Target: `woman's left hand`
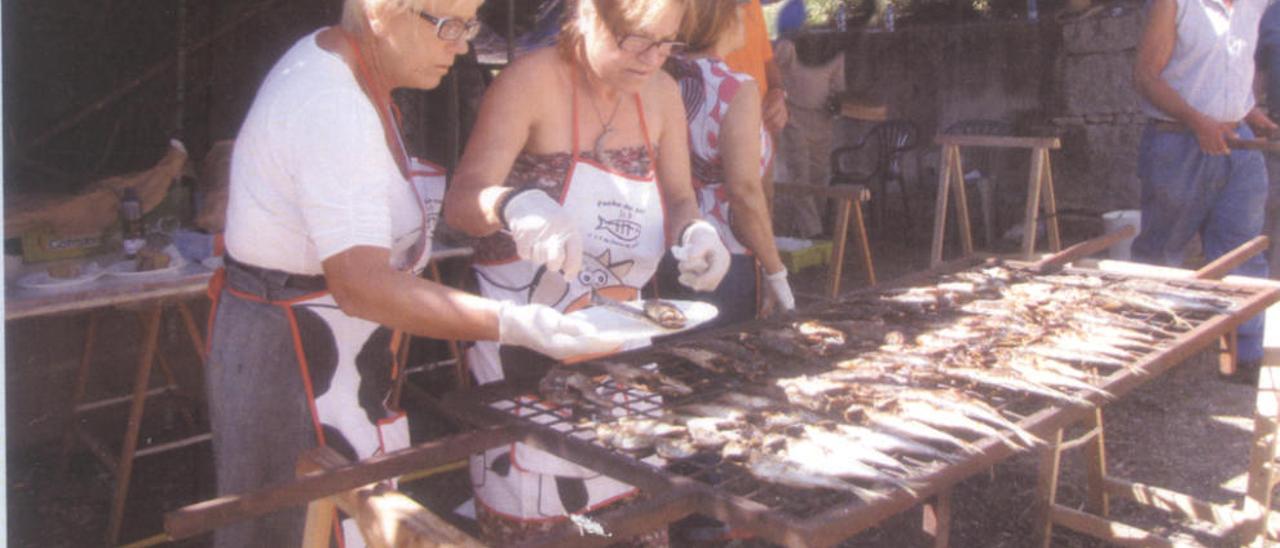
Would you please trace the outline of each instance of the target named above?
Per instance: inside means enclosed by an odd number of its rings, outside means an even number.
[[[679,282],[696,291],[712,291],[717,287],[730,267],[731,255],[721,240],[718,232],[711,224],[704,220],[695,220],[683,232],[680,245],[672,247],[672,254],[678,262]]]
[[[787,272],[785,268],[773,274],[764,275],[765,285],[764,301],[762,307],[762,316],[768,316],[776,312],[787,312],[795,309],[795,299],[788,281]]]

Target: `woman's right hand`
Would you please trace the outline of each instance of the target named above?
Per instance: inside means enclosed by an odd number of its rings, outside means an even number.
[[[570,317],[548,306],[540,304],[519,305],[512,303],[503,303],[499,311],[499,342],[508,345],[524,346],[558,360],[581,355],[610,353],[618,350],[622,342],[614,339],[601,336],[593,325],[586,321]]]
[[[505,201],[500,215],[515,244],[517,253],[520,258],[537,266],[545,266],[548,270],[562,272],[566,278],[577,275],[582,263],[582,236],[573,219],[561,205],[544,192],[534,189],[511,191],[517,193]]]
[[[796,306],[795,299],[787,277],[787,272],[785,268],[775,273],[764,275],[765,287],[764,302],[762,306],[762,316],[769,316],[776,312],[786,312],[794,310]]]

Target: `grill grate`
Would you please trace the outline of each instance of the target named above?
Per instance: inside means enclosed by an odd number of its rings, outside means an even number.
[[[613,456],[644,463],[659,475],[689,478],[730,499],[741,497],[788,518],[783,523],[798,524],[836,509],[850,509],[866,503],[850,493],[826,489],[802,489],[759,480],[741,463],[720,456],[718,451],[702,452],[690,458],[667,462],[650,449],[632,454],[609,446],[596,438],[595,423],[625,417],[658,419],[673,408],[690,404],[711,402],[724,395],[758,386],[733,373],[716,373],[677,358],[667,351],[673,346],[697,347],[713,340],[740,344],[761,355],[776,352],[760,342],[761,333],[802,321],[871,320],[883,321],[886,329],[899,330],[907,337],[950,324],[967,315],[956,308],[940,310],[916,310],[909,306],[887,305],[880,299],[891,291],[860,292],[822,307],[804,311],[801,317],[760,321],[690,336],[608,358],[613,361],[658,371],[691,387],[692,393],[683,397],[662,396],[635,386],[622,386],[605,376],[595,377],[599,394],[618,405],[603,417],[584,408],[541,402],[531,389],[516,397],[481,397],[480,404],[511,417],[541,425],[610,452]],[[1151,363],[1182,349],[1189,334],[1208,321],[1223,315],[1209,312],[1185,312],[1178,322],[1159,312],[1124,309],[1115,312],[1128,319],[1160,326],[1165,330],[1154,334],[1154,349],[1132,359],[1131,364]],[[1000,389],[955,385],[978,397],[1013,421],[1021,423],[1053,405],[1052,400]],[[769,379],[798,373],[812,373],[832,368],[837,362],[871,355],[879,345],[875,341],[860,345],[852,343],[827,355],[806,358],[793,356],[800,366],[776,364]],[[1260,289],[1197,281],[1161,283],[1231,301],[1231,317],[1242,316],[1241,307],[1259,300]],[[902,456],[902,462],[918,466],[922,476],[930,477],[951,464]],[[1082,274],[1107,284],[1125,282],[1133,277],[1087,271]],[[1103,389],[1130,372],[1122,369],[1094,381]],[[986,349],[1016,348],[1019,343],[1013,336],[1010,340],[993,341]],[[474,405],[478,401],[471,395],[453,400]],[[971,442],[981,441],[975,436],[961,436]],[[573,461],[573,455],[561,455]]]

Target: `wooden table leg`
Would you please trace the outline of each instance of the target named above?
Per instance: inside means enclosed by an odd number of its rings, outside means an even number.
[[[1109,501],[1106,491],[1105,483],[1107,472],[1106,464],[1105,439],[1102,408],[1096,408],[1091,417],[1084,420],[1083,424],[1093,431],[1092,437],[1084,446],[1087,471],[1087,485],[1086,510],[1096,515],[1105,517],[1109,515]]]
[[[941,491],[935,496],[933,501],[922,506],[922,528],[925,532],[934,537],[934,548],[946,548],[949,544],[949,539],[952,520],[951,501],[951,489],[947,488]]]
[[[1024,229],[1022,251],[1023,259],[1030,259],[1034,256],[1038,222],[1038,216],[1041,198],[1040,194],[1043,186],[1042,181],[1044,170],[1044,163],[1045,155],[1037,152],[1041,149],[1035,149],[1031,157],[1030,177],[1029,179],[1024,218]]]
[[[92,360],[97,328],[101,312],[93,309],[89,314],[81,360],[79,365],[71,394],[68,423],[63,435],[62,448],[60,458],[60,470],[65,472],[69,463],[70,454],[75,445],[79,423],[79,413],[77,409],[84,398],[89,373]]]
[[[207,361],[206,348],[205,342],[200,330],[186,302],[179,301],[175,305],[182,319],[189,337],[202,363]]]
[[[1242,512],[1245,517],[1239,531],[1239,540],[1241,545],[1265,544],[1267,524],[1271,512],[1272,490],[1274,483],[1278,431],[1277,426],[1280,421],[1280,364],[1273,364],[1269,355],[1259,373],[1259,383],[1256,397],[1253,435],[1247,474],[1246,491],[1242,506]]]
[[[952,175],[952,155],[958,155],[958,147],[954,145],[943,145],[941,164],[939,174],[935,204],[935,211],[930,261],[931,268],[942,263],[943,244],[945,236],[947,203]]]
[[[1233,330],[1219,339],[1219,349],[1218,360],[1220,373],[1227,376],[1234,375],[1236,371],[1237,332]]]
[[[866,228],[864,222],[864,217],[861,205],[861,201],[854,201],[852,205],[852,210],[857,232],[858,243],[865,267],[869,286],[873,286],[877,284],[877,280]]]
[[[963,256],[971,256],[974,251],[971,222],[967,199],[967,191],[961,155],[958,147],[952,155],[952,161],[954,165],[952,169],[953,179],[952,191],[955,193],[956,223]]]
[[[109,545],[114,545],[119,537],[131,475],[134,455],[137,447],[142,417],[145,406],[151,371],[158,341],[162,304],[156,303],[143,312],[143,331],[144,335],[142,349],[135,375],[131,407],[116,476],[116,483],[110,513],[106,540]]]
[[[1053,507],[1056,503],[1056,496],[1061,458],[1063,434],[1062,429],[1057,429],[1046,439],[1047,445],[1042,451],[1039,464],[1037,493],[1040,514],[1037,535],[1039,539],[1038,545],[1047,548],[1051,546],[1053,523]]]
[[[1045,148],[1037,148],[1034,152],[1042,156],[1042,174],[1041,181],[1042,203],[1045,212],[1049,250],[1053,252],[1061,251],[1062,247],[1057,211],[1049,149]]]
[[[844,259],[848,236],[847,234],[851,210],[854,199],[844,199],[839,201],[837,219],[835,229],[832,256],[828,271],[828,296],[835,299],[839,294],[839,289],[841,282]]]

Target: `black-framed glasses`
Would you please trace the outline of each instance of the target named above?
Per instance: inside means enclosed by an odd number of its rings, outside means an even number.
[[[618,41],[618,46],[621,50],[638,55],[642,55],[655,48],[661,55],[666,56],[683,53],[686,47],[685,43],[677,41],[656,40],[642,36],[628,34],[622,37]]]
[[[439,39],[446,41],[469,41],[475,38],[480,31],[481,23],[477,19],[465,20],[454,17],[437,17],[420,10],[413,10],[418,16],[436,26],[436,34]]]

